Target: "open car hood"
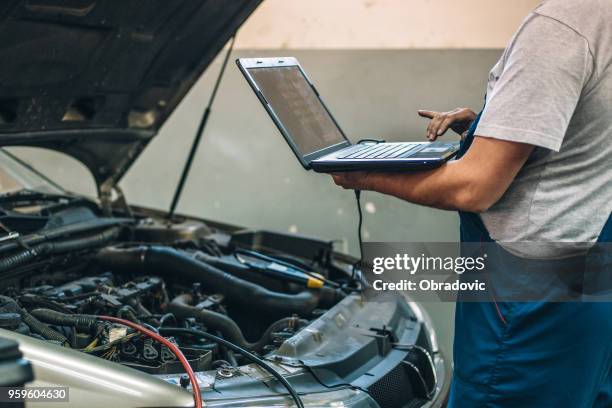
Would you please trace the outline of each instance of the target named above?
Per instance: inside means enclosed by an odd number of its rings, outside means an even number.
[[[154,136],[171,113],[224,45],[262,0],[16,0],[0,2],[0,146],[30,146],[48,148],[69,154],[84,163],[93,174],[98,186],[115,184]]]

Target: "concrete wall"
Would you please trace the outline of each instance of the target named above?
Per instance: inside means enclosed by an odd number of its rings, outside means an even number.
[[[248,49],[382,49],[433,48],[439,49],[456,48],[503,48],[519,23],[542,0],[330,0],[266,0],[241,29],[237,47]]]

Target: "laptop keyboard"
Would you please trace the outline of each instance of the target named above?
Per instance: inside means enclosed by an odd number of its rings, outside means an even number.
[[[340,159],[383,159],[406,158],[420,150],[425,145],[418,143],[382,143],[378,144],[364,144],[362,148],[356,150],[351,149],[349,153],[343,156],[337,157]]]

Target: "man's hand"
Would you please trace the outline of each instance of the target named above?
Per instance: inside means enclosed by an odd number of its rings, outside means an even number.
[[[361,190],[369,190],[368,179],[371,173],[369,172],[356,172],[350,172],[336,173],[332,174],[333,179],[336,185],[343,187],[344,189]]]
[[[439,112],[424,110],[419,110],[418,113],[421,117],[432,119],[427,129],[426,135],[429,140],[433,141],[444,134],[449,128],[460,135],[469,129],[470,124],[474,121],[477,115],[474,111],[468,108],[458,108],[448,112]]]

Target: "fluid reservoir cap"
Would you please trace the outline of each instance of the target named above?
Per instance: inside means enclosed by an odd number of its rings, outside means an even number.
[[[180,383],[181,387],[186,388],[190,385],[190,379],[188,375],[185,374],[180,377]]]
[[[10,313],[0,313],[0,328],[15,328],[19,326],[21,322],[21,318],[20,314],[16,313],[12,313],[8,312]]]

